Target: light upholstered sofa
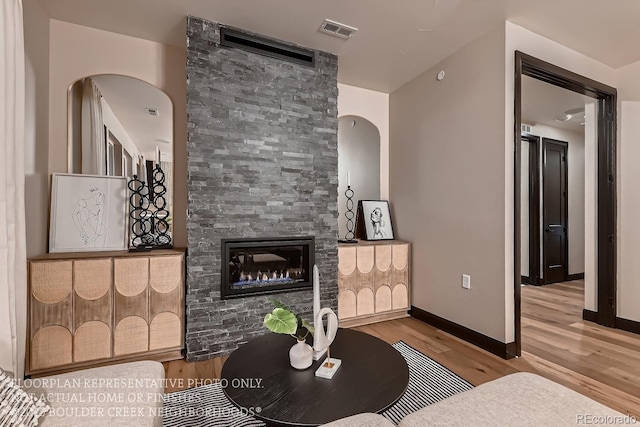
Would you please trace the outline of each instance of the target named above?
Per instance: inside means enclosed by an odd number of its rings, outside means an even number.
[[[448,427],[543,426],[598,425],[607,424],[633,424],[633,419],[563,386],[532,373],[517,373],[486,383],[468,391],[453,396],[408,415],[400,422],[399,427]],[[393,427],[393,424],[380,415],[374,414],[361,414],[340,420],[324,425],[328,427]]]
[[[53,376],[32,379],[25,382],[25,390],[39,397],[44,397],[51,409],[48,414],[41,418],[39,426],[49,427],[62,426],[66,427],[117,426],[162,426],[162,419],[164,384],[164,369],[161,363],[152,361],[140,361],[120,364],[77,371]]]

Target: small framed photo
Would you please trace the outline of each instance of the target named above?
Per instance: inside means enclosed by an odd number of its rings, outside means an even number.
[[[366,240],[393,240],[394,236],[388,200],[361,200],[357,209],[361,212],[356,219],[364,225],[364,236]]]
[[[115,251],[128,249],[127,181],[127,177],[120,177],[68,174],[53,174],[52,181],[49,252]]]

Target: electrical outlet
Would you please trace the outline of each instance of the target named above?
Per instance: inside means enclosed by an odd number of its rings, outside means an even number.
[[[462,287],[466,289],[470,289],[471,287],[471,280],[470,275],[463,274],[462,277]]]

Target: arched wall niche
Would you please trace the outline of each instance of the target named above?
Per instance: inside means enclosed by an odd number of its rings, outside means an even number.
[[[358,200],[376,200],[381,198],[380,179],[380,132],[374,124],[365,118],[354,115],[347,115],[339,118],[338,125],[338,188],[339,234],[340,238],[344,238],[347,230],[345,213],[347,209],[345,192],[348,184],[348,175],[350,178],[351,188],[354,192],[353,200],[355,213]]]

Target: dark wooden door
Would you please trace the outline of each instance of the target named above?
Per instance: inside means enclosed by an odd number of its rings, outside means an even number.
[[[568,215],[567,172],[567,143],[550,139],[543,138],[543,248],[544,284],[566,281],[568,272],[568,253],[567,230]]]

